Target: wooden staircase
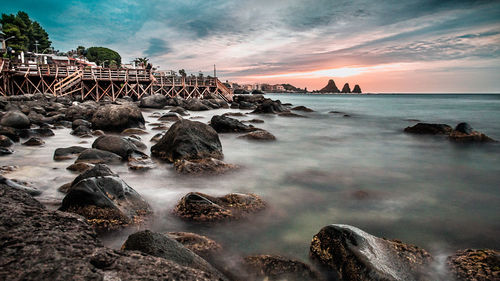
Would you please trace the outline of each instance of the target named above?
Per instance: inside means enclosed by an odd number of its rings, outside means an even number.
[[[69,89],[78,84],[82,81],[83,73],[84,72],[80,69],[79,69],[74,72],[55,84],[54,87],[54,91],[62,95]]]
[[[219,96],[224,100],[227,102],[231,102],[232,100],[232,95],[231,90],[226,87],[220,80],[216,78],[217,83],[217,87],[219,88],[222,93],[219,93]]]

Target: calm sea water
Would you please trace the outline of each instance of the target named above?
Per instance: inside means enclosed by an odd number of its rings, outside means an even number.
[[[224,247],[238,253],[274,253],[306,259],[311,238],[324,226],[333,223],[353,225],[377,236],[398,239],[421,246],[436,253],[450,253],[461,248],[500,248],[500,144],[456,145],[442,138],[417,136],[404,134],[402,129],[416,123],[415,118],[424,122],[455,124],[464,121],[493,138],[500,140],[500,95],[350,95],[314,96],[313,95],[268,95],[294,105],[303,105],[313,109],[314,113],[300,113],[310,118],[289,118],[270,115],[250,115],[236,118],[243,120],[259,118],[266,122],[256,125],[276,135],[278,141],[271,143],[259,143],[238,139],[236,134],[220,134],[226,162],[242,165],[240,171],[221,176],[197,178],[176,175],[170,165],[159,163],[157,168],[144,173],[129,171],[125,164],[110,167],[150,202],[155,211],[155,219],[150,228],[157,231],[192,231],[206,235],[222,243]],[[69,135],[69,129],[57,130],[42,148],[23,147],[16,143],[14,155],[2,158],[2,165],[19,165],[21,169],[5,176],[31,181],[45,190],[39,199],[54,209],[64,196],[57,192],[57,187],[72,180],[76,175],[64,169],[73,161],[56,162],[51,159],[55,148],[78,144],[83,140]],[[217,195],[233,192],[251,192],[261,195],[269,204],[269,209],[248,220],[212,226],[189,225],[170,215],[177,200],[191,190]],[[104,238],[105,243],[113,247],[119,247],[129,233],[117,233]],[[222,109],[206,112],[192,112],[190,116],[202,116],[198,121],[208,122],[212,115],[240,110]],[[150,147],[149,139],[157,132],[153,131],[148,135],[142,136],[144,142]],[[144,111],[145,118],[151,123],[156,120],[148,116],[155,110]],[[87,139],[84,145],[89,147],[94,139]]]

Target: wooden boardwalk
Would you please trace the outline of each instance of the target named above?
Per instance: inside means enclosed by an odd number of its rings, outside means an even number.
[[[145,95],[160,94],[171,97],[179,96],[187,99],[192,98],[201,98],[215,95],[227,101],[232,101],[232,92],[215,77],[177,76],[144,69],[129,69],[87,68],[71,66],[39,65],[8,65],[8,61],[0,60],[0,94],[5,96],[40,93],[50,93],[55,96],[80,95],[84,99],[93,99],[97,101],[107,97],[114,101],[118,98],[128,96],[138,100]]]

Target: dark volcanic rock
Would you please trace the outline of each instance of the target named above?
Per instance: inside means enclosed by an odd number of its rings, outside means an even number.
[[[311,109],[304,106],[297,106],[291,109],[297,111],[309,112],[313,112],[315,111]]]
[[[350,87],[348,83],[345,83],[342,89],[341,93],[351,93],[351,91]]]
[[[211,127],[201,122],[186,120],[180,120],[173,124],[164,136],[160,140],[158,143],[151,147],[151,151],[152,155],[171,162],[184,159],[191,160],[209,158],[223,159],[222,146],[216,131]]]
[[[441,135],[446,135],[451,133],[452,129],[449,125],[443,124],[418,123],[417,123],[416,125],[408,127],[404,129],[404,132],[408,133],[417,134],[422,134]]]
[[[210,125],[216,132],[221,133],[247,132],[254,130],[256,129],[240,122],[239,120],[225,116],[222,116],[216,115],[211,118]]]
[[[60,210],[75,213],[84,216],[90,224],[100,231],[106,231],[116,229],[128,225],[141,223],[147,215],[151,214],[151,210],[148,204],[138,193],[104,165],[97,165],[91,169],[84,172],[73,181],[66,196],[64,197]]]
[[[257,130],[240,136],[237,138],[242,138],[250,140],[263,141],[272,141],[276,140],[276,137],[274,135],[267,131],[263,130]]]
[[[352,92],[353,93],[358,93],[358,94],[362,93],[362,91],[359,85],[357,84],[356,84],[353,89]]]
[[[456,126],[456,128],[450,133],[449,138],[450,140],[455,142],[462,143],[485,142],[495,142],[495,140],[491,138],[480,132],[476,131],[467,123],[461,123]]]
[[[95,166],[94,165],[82,162],[78,163],[75,163],[71,165],[66,168],[67,170],[76,172],[81,173],[91,169]]]
[[[82,126],[90,128],[92,127],[92,123],[88,121],[81,119],[77,119],[72,122],[72,129],[74,130],[80,126]]]
[[[181,218],[189,221],[204,222],[214,222],[219,221],[240,219],[265,208],[265,203],[261,198],[254,194],[231,193],[221,197],[214,197],[204,194],[196,192],[191,192],[185,196],[179,201],[174,210],[174,213]]]
[[[323,93],[340,93],[340,91],[337,87],[333,79],[330,79],[327,85],[318,92]]]
[[[4,135],[11,139],[14,142],[18,142],[19,140],[19,136],[16,130],[17,129],[11,128],[13,127],[0,126],[0,135]]]
[[[30,186],[28,186],[22,183],[19,183],[14,180],[8,179],[0,175],[0,185],[5,185],[11,188],[25,192],[31,195],[32,196],[37,196],[43,193],[39,190]]]
[[[139,106],[143,108],[153,108],[160,109],[167,105],[167,98],[163,95],[159,94],[155,94],[155,95],[146,96],[141,98]]]
[[[54,153],[53,159],[56,160],[61,160],[70,159],[78,155],[82,152],[88,148],[83,147],[79,146],[70,146],[72,147],[61,148],[57,148]]]
[[[278,115],[284,117],[301,118],[307,118],[307,116],[302,115],[290,112],[280,112],[282,113],[278,113]]]
[[[257,108],[257,105],[249,102],[244,101],[240,101],[239,104],[238,108],[242,110],[253,110]]]
[[[364,281],[375,280],[428,280],[426,274],[430,271],[427,267],[432,259],[429,253],[415,246],[396,241],[387,240],[373,236],[357,228],[346,225],[329,225],[320,230],[313,238],[310,248],[310,257],[319,264],[326,268],[331,275],[329,279],[338,280],[360,280]]]
[[[252,93],[252,95],[264,95],[265,93],[260,90],[253,90]]]
[[[28,146],[40,146],[46,143],[41,139],[36,137],[33,137],[27,140],[27,141],[23,143],[23,145]]]
[[[93,116],[91,121],[94,129],[98,129],[110,131],[115,131],[120,132],[127,128],[132,128],[136,127],[140,128],[144,128],[145,121],[141,112],[139,108],[135,104],[131,103],[125,103],[120,105],[112,104],[104,105],[98,108],[98,109]]]
[[[105,135],[97,138],[92,145],[92,149],[93,148],[110,152],[119,155],[122,159],[126,159],[135,151],[139,149],[137,147],[130,139],[118,136],[112,135]]]
[[[99,106],[96,102],[92,101],[87,101],[83,103],[76,103],[67,108],[64,113],[65,115],[65,119],[71,121],[73,121],[79,119],[90,120],[97,110]]]
[[[262,102],[267,99],[262,95],[237,95],[235,92],[235,95],[233,97],[233,101],[237,103],[246,102],[254,104],[257,103],[262,103]]]
[[[114,153],[97,149],[87,149],[83,151],[82,151],[75,162],[75,163],[79,163],[82,162],[94,164],[111,163],[117,163],[121,161],[122,157]]]
[[[171,109],[170,109],[169,113],[170,112],[176,113],[182,116],[187,116],[191,115],[183,108],[181,107],[175,107]]]
[[[169,232],[165,234],[170,238],[175,240],[180,243],[185,247],[192,251],[198,255],[204,258],[213,256],[217,254],[221,251],[222,247],[219,243],[205,236],[199,235],[194,233],[186,232]]]
[[[456,280],[461,281],[472,280],[479,281],[500,280],[500,252],[496,250],[492,250],[486,249],[480,250],[466,249],[468,250],[459,251],[447,258],[447,264],[450,270],[456,279]]]
[[[190,161],[185,159],[176,161],[174,164],[175,169],[178,173],[185,174],[189,174],[191,175],[196,174],[200,175],[213,174],[222,174],[232,170],[240,168],[237,165],[229,164],[217,159],[211,158],[204,158],[206,159],[192,160]]]
[[[175,122],[179,120],[183,119],[181,115],[177,113],[173,112],[169,112],[164,114],[159,118],[157,119],[160,121],[170,121]]]
[[[46,280],[55,281],[78,280],[194,280],[213,280],[218,277],[202,271],[182,266],[164,259],[130,251],[125,252],[104,248],[93,230],[80,217],[67,213],[48,210],[26,193],[15,190],[0,184],[0,242],[2,240],[0,280]]]
[[[91,128],[83,125],[81,125],[77,127],[71,132],[71,135],[80,136],[78,137],[86,136],[90,136],[92,133]]]
[[[466,134],[470,134],[474,131],[472,127],[468,123],[462,122],[463,123],[459,123],[455,128],[455,132],[456,131],[460,133]]]
[[[8,148],[0,147],[0,156],[9,155],[13,153],[14,151]]]
[[[121,248],[124,250],[135,250],[154,256],[166,259],[176,263],[180,265],[201,270],[208,273],[213,276],[217,276],[217,280],[226,280],[221,273],[220,273],[206,261],[185,247],[180,243],[164,234],[152,232],[148,230],[137,232],[129,236]]]
[[[13,145],[14,144],[12,140],[6,136],[4,135],[0,135],[0,147],[9,147]]]
[[[315,280],[323,280],[318,272],[314,270],[308,265],[300,261],[279,256],[273,255],[257,255],[255,256],[249,256],[244,258],[244,268],[249,274],[248,278],[251,280],[285,280],[292,281]]]
[[[248,95],[249,93],[249,92],[243,89],[235,89],[234,91],[234,95]]]
[[[286,111],[286,109],[284,108],[279,100],[275,101],[274,101],[270,99],[266,99],[260,104],[257,107],[252,113],[256,113],[260,114],[264,113],[277,113]]]
[[[210,110],[210,107],[204,104],[201,100],[192,98],[186,101],[185,105],[183,105],[184,108],[191,111],[203,111]]]
[[[30,121],[28,117],[23,113],[19,111],[10,111],[6,113],[5,113],[1,119],[0,120],[0,125],[10,127],[14,128],[19,129],[29,128],[30,126]]]
[[[21,138],[40,137],[48,137],[53,136],[55,135],[53,131],[51,129],[44,127],[45,128],[27,129],[20,129],[17,131],[19,135]]]

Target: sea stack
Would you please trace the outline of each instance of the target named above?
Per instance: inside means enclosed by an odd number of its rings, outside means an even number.
[[[327,85],[318,92],[325,93],[340,93],[340,91],[337,87],[333,79],[330,79]]]
[[[348,83],[345,83],[342,89],[341,93],[351,93],[350,87]]]
[[[358,94],[362,93],[360,86],[357,84],[356,84],[353,89],[352,92],[353,93],[360,93]]]

